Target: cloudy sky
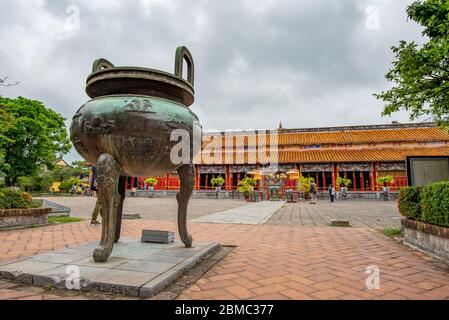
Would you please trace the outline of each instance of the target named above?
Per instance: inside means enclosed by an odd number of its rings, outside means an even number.
[[[7,75],[13,81],[20,81],[20,86],[0,89],[0,95],[11,97],[23,96],[41,101],[66,117],[68,125],[76,109],[89,99],[84,90],[85,81],[94,60],[103,56],[116,65],[131,65],[149,67],[173,72],[175,47],[186,45],[194,56],[196,71],[195,78],[196,102],[191,108],[199,117],[205,130],[276,128],[281,120],[285,128],[388,123],[393,120],[408,122],[408,114],[400,113],[390,118],[381,118],[382,103],[374,98],[371,94],[389,88],[384,76],[390,67],[393,56],[389,48],[401,39],[422,42],[420,27],[412,21],[408,21],[404,10],[413,0],[305,0],[301,1],[265,0],[232,0],[226,1],[203,0],[0,0],[0,77]],[[72,151],[67,160],[77,159],[77,153]]]

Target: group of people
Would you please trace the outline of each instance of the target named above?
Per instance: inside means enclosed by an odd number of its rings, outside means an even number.
[[[310,192],[312,203],[315,203],[315,201],[317,198],[318,191],[315,183],[313,181],[310,185]],[[328,188],[329,198],[330,196],[330,202],[333,203],[335,202],[336,195],[336,191],[333,185],[331,183]]]

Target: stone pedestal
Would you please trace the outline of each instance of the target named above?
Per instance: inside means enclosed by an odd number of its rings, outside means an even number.
[[[37,255],[18,261],[0,265],[0,278],[13,280],[40,286],[89,291],[99,291],[143,297],[150,297],[158,293],[204,259],[216,252],[219,248],[219,244],[215,243],[204,244],[194,243],[193,248],[185,248],[181,242],[177,241],[171,244],[140,243],[140,239],[124,238],[116,245],[110,257],[105,263],[94,263],[92,256],[92,250],[98,246],[98,242],[86,244]]]

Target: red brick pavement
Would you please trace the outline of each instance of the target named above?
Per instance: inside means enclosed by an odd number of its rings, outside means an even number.
[[[449,269],[426,256],[406,248],[393,240],[374,230],[367,228],[305,227],[288,226],[209,224],[190,223],[190,229],[196,241],[218,241],[223,244],[237,246],[232,252],[210,270],[199,280],[177,298],[182,299],[449,299]],[[30,229],[0,232],[0,263],[6,261],[68,246],[98,240],[101,226],[90,226],[86,222]],[[123,235],[137,237],[143,228],[151,228],[176,230],[175,221],[123,221]],[[30,291],[19,291],[7,288],[0,290],[0,299],[50,299],[58,297]],[[380,290],[366,290],[365,282],[368,275],[365,271],[368,265],[377,265],[380,269]]]

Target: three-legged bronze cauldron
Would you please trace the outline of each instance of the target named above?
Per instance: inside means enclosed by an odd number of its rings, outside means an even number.
[[[174,129],[184,129],[193,139],[193,130],[201,130],[197,116],[188,107],[194,102],[194,63],[190,53],[184,46],[176,49],[175,75],[157,70],[133,67],[116,67],[105,59],[95,60],[92,72],[87,78],[86,92],[92,99],[80,108],[73,117],[71,128],[71,139],[76,149],[85,160],[97,165],[98,195],[102,205],[102,232],[100,246],[94,250],[93,257],[96,262],[105,262],[111,254],[114,244],[120,239],[122,210],[125,197],[127,176],[156,176],[177,171],[181,182],[180,191],[177,196],[178,206],[178,225],[180,237],[186,247],[191,247],[192,239],[187,230],[186,219],[187,207],[194,185],[194,167],[191,159],[196,155],[190,151],[190,161],[176,164],[170,159],[171,148],[179,142],[170,139]],[[182,78],[183,60],[187,63],[187,81]],[[193,140],[190,140],[190,148],[193,149]]]

